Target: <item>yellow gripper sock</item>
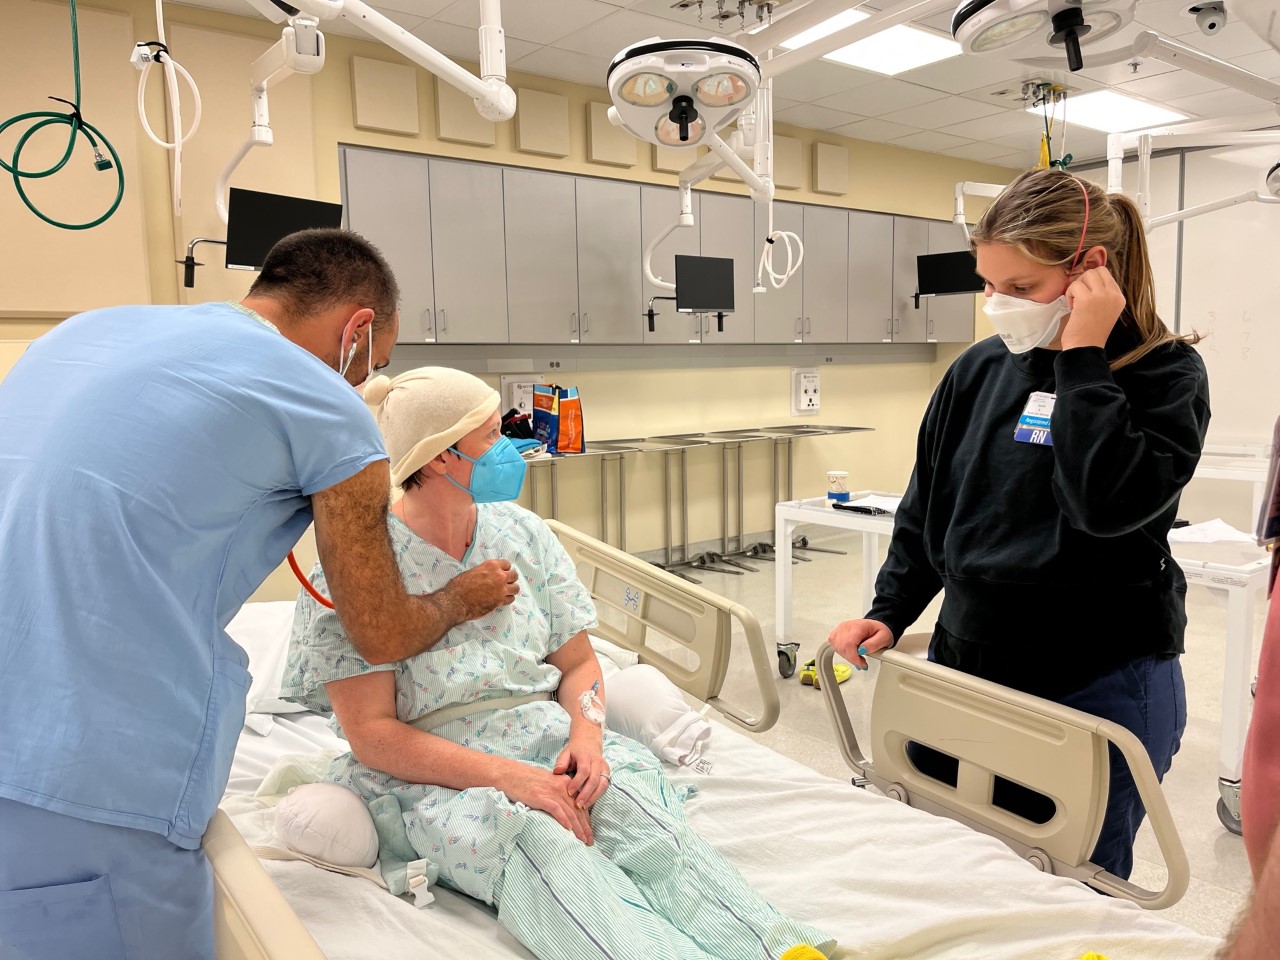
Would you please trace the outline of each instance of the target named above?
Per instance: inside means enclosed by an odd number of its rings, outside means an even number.
[[[781,960],[826,960],[825,955],[815,948],[806,944],[800,944],[790,948],[782,955]]]

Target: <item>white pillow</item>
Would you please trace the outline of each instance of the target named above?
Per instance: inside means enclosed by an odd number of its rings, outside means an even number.
[[[306,708],[279,698],[296,604],[292,601],[247,602],[227,627],[227,634],[248,653],[252,682],[247,696],[246,725],[260,733],[269,733],[271,722],[268,715],[303,712]]]
[[[335,783],[311,783],[294,788],[275,806],[276,837],[291,850],[317,860],[347,868],[371,868],[377,860],[379,849],[378,835],[371,815],[364,801],[353,791]]]
[[[640,664],[621,670],[606,681],[606,721],[608,728],[643,743],[659,758],[675,764],[693,765],[699,762],[712,730],[711,725],[686,702],[678,687],[667,677],[651,665]]]

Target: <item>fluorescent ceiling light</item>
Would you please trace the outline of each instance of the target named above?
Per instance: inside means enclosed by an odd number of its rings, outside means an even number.
[[[1173,121],[1181,121],[1189,118],[1184,114],[1109,90],[1101,90],[1072,96],[1066,102],[1066,121],[1108,133],[1118,133],[1141,129]],[[1041,107],[1030,107],[1027,112],[1042,113]]]
[[[802,32],[787,40],[780,43],[783,48],[790,50],[812,43],[837,31],[869,18],[869,14],[856,9],[848,9],[807,30]]]
[[[960,45],[951,39],[903,24],[895,26],[830,53],[824,59],[891,76],[909,70],[959,55],[961,51]]]

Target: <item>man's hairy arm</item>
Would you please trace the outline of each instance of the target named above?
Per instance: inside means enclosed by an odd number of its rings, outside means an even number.
[[[434,645],[448,630],[460,623],[486,615],[499,606],[511,603],[519,590],[514,572],[507,561],[490,560],[461,574],[432,594],[412,595],[405,590],[392,550],[387,524],[390,477],[388,461],[377,461],[344,481],[312,496],[317,548],[335,609],[351,642],[362,658],[374,665],[407,659]]]

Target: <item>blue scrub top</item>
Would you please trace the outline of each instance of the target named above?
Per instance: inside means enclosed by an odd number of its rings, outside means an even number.
[[[246,655],[223,631],[243,602],[282,560],[311,522],[310,495],[342,481],[386,455],[380,432],[362,399],[335,371],[255,317],[227,303],[194,306],[119,307],[77,315],[35,342],[0,384],[0,796],[88,820],[158,832],[180,847],[195,849],[222,795],[243,718],[249,678]]]

